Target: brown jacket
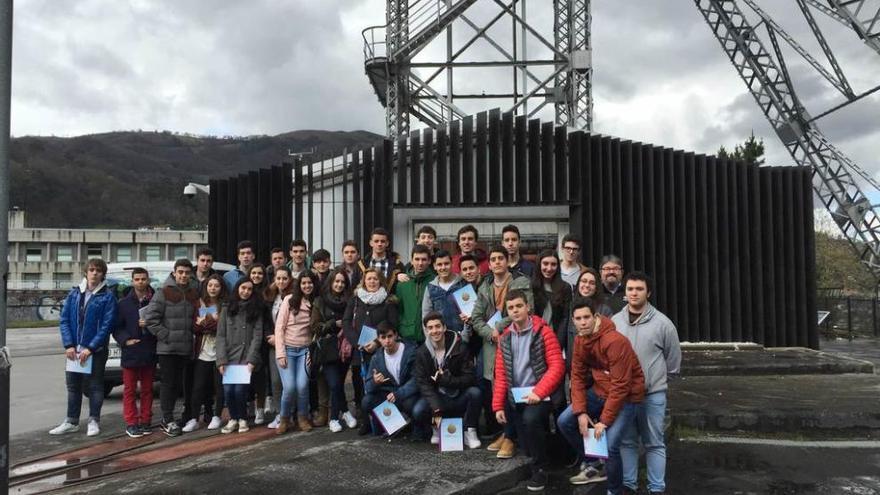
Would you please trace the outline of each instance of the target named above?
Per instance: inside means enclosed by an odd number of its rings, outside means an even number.
[[[600,320],[599,329],[588,337],[575,336],[571,375],[571,400],[572,410],[575,415],[587,412],[587,390],[592,386],[596,394],[606,400],[599,421],[609,427],[626,402],[637,403],[643,400],[645,392],[645,383],[644,376],[637,357],[626,337],[616,331],[614,323],[604,316],[596,315]]]

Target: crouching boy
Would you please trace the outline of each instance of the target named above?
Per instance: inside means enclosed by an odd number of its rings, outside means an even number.
[[[382,350],[376,353],[371,360],[364,383],[365,394],[361,406],[364,417],[370,417],[372,410],[386,400],[394,404],[402,413],[412,416],[413,408],[418,397],[418,389],[413,373],[416,349],[414,344],[400,341],[398,331],[385,321],[377,326],[377,334]],[[364,435],[368,432],[360,430]]]
[[[431,444],[439,444],[439,432],[438,428],[443,417],[464,417],[464,443],[471,449],[479,448],[481,444],[477,434],[477,428],[482,402],[482,395],[476,384],[473,360],[459,334],[446,328],[440,313],[431,311],[422,320],[427,337],[424,344],[418,348],[415,360],[415,377],[421,396],[414,408],[413,415],[416,433],[426,430],[430,422],[432,429]]]
[[[565,372],[565,365],[559,343],[552,328],[539,317],[531,315],[525,292],[512,289],[505,298],[507,313],[512,322],[500,336],[495,358],[494,385],[492,406],[499,424],[511,423],[516,429],[520,443],[524,446],[532,461],[532,475],[526,486],[531,491],[539,491],[544,489],[547,479],[545,471],[548,461],[546,446],[546,430],[553,405],[550,400],[551,394],[557,403],[561,401],[562,385]],[[515,402],[513,388],[529,390],[521,402]]]

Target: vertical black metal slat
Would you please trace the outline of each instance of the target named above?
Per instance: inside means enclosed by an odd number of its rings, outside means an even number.
[[[687,282],[687,315],[686,320],[688,333],[694,337],[703,339],[703,331],[700,327],[700,309],[699,304],[701,288],[699,284],[699,265],[698,244],[697,193],[695,158],[693,153],[684,153],[684,169],[687,206],[686,211],[687,225],[692,227],[685,230],[685,241],[682,252],[686,264]]]
[[[306,185],[308,192],[305,198],[307,201],[307,224],[308,226],[306,242],[311,248],[314,244],[314,202],[315,196],[314,177],[313,164],[309,163],[310,164],[304,164],[305,168],[305,173]]]
[[[514,178],[515,162],[514,143],[515,139],[514,128],[514,117],[512,112],[507,112],[502,115],[501,130],[501,174],[497,181],[499,184],[501,200],[502,204],[508,204],[514,202]]]
[[[501,194],[502,182],[500,179],[502,175],[501,166],[502,157],[501,138],[501,114],[498,108],[489,111],[488,122],[488,171],[487,178],[489,190],[488,199],[488,203],[497,205],[501,203]]]
[[[352,158],[351,167],[352,203],[353,201],[352,216],[352,238],[357,244],[360,252],[360,244],[363,238],[363,208],[360,176],[361,172],[361,153],[366,158],[372,156],[372,148],[368,148],[360,152],[354,152]]]
[[[229,227],[227,219],[229,216],[229,193],[229,179],[216,180],[216,189],[214,185],[211,186],[212,195],[216,190],[217,196],[217,216],[216,223],[211,226],[216,232],[216,238],[214,242],[211,246],[215,251],[215,258],[219,261],[228,259],[228,255],[230,250],[228,242],[228,231]]]
[[[815,317],[817,308],[816,293],[816,271],[813,196],[811,172],[808,168],[799,169],[801,197],[797,205],[804,211],[802,232],[804,237],[803,242],[800,246],[804,253],[804,267],[803,274],[805,281],[805,299],[804,309],[806,316],[806,345],[813,349],[819,349],[818,323]]]
[[[651,145],[640,144],[640,176],[644,193],[644,202],[640,215],[644,216],[644,236],[637,240],[637,250],[641,252],[643,257],[645,270],[652,275],[654,282],[654,300],[658,303],[658,307],[665,308],[666,294],[660,290],[658,283],[660,276],[660,268],[657,263],[657,255],[659,244],[657,237],[659,220],[664,217],[658,217],[657,184],[656,172],[653,160],[655,147]]]
[[[374,218],[374,213],[375,199],[373,191],[373,172],[377,163],[384,159],[382,153],[383,145],[378,145],[373,148],[370,153],[365,154],[362,169],[362,193],[363,215],[361,237],[357,238],[359,245],[359,251],[364,256],[368,245],[368,238],[371,230],[375,227]]]
[[[631,188],[632,194],[627,202],[632,205],[632,216],[630,246],[632,259],[630,266],[638,267],[653,278],[655,274],[645,261],[644,244],[646,238],[647,218],[645,214],[647,193],[643,170],[642,155],[642,143],[634,142],[629,145],[631,165]],[[653,301],[657,299],[652,296]]]
[[[621,183],[621,140],[613,137],[610,141],[610,157],[606,171],[610,180],[610,186],[608,190],[608,198],[611,212],[611,216],[606,219],[610,235],[611,243],[606,253],[613,253],[623,257],[624,264],[633,260],[627,260],[623,252],[623,219],[622,210],[625,200],[623,196],[624,192]]]
[[[293,167],[294,180],[293,184],[294,194],[294,200],[293,211],[294,215],[292,239],[303,239],[303,212],[304,190],[304,180],[301,160],[297,158],[294,162]]]
[[[653,267],[653,272],[655,280],[656,299],[659,309],[672,318],[674,303],[670,293],[667,271],[667,260],[664,254],[669,249],[667,233],[672,217],[667,211],[667,202],[666,170],[663,160],[663,151],[661,147],[652,146],[646,149],[646,179],[649,183],[649,196],[647,200],[650,205],[651,221],[649,228],[650,242],[646,243],[649,262]]]
[[[529,204],[537,204],[541,202],[541,183],[542,179],[541,150],[541,122],[537,119],[533,119],[528,122],[528,171],[527,175],[528,181],[527,187]]]
[[[556,202],[560,200],[555,197],[555,176],[556,168],[554,162],[554,124],[550,122],[542,124],[540,131],[541,135],[541,175],[542,179],[541,188],[541,197],[542,203]]]
[[[628,271],[637,269],[642,271],[644,267],[638,264],[633,247],[635,235],[635,216],[634,207],[635,197],[640,193],[634,188],[633,177],[633,164],[632,141],[619,141],[619,151],[615,165],[615,174],[619,181],[615,191],[620,214],[618,215],[619,241],[618,247],[615,253],[621,256]]]
[[[798,291],[803,289],[805,283],[798,284],[797,275],[802,269],[798,262],[798,253],[801,248],[795,245],[795,241],[800,239],[795,229],[798,225],[799,220],[794,213],[794,189],[795,171],[793,167],[784,167],[781,173],[781,177],[783,188],[783,194],[782,198],[784,206],[780,212],[783,218],[784,226],[783,249],[786,254],[784,262],[785,268],[785,277],[782,281],[785,289],[781,291],[783,295],[785,315],[788,315],[784,334],[785,346],[799,346],[798,334],[801,330],[798,326],[803,323],[799,315],[801,309],[798,305]]]
[[[747,329],[747,317],[745,309],[748,302],[747,286],[744,274],[750,265],[749,238],[748,234],[749,196],[747,170],[743,164],[729,160],[731,178],[729,186],[733,192],[730,207],[730,212],[732,240],[732,249],[736,250],[737,256],[732,260],[730,289],[731,293],[732,339],[737,342],[747,341],[746,335],[751,333],[752,329]]]
[[[228,214],[226,218],[227,228],[227,245],[228,251],[225,255],[225,260],[234,265],[237,265],[236,246],[239,240],[238,235],[238,213],[240,201],[239,195],[238,180],[237,176],[228,178],[228,205],[227,210]]]
[[[765,242],[768,241],[766,224],[769,220],[762,215],[762,207],[764,203],[764,185],[766,181],[763,170],[755,165],[747,165],[748,169],[750,198],[749,213],[750,246],[751,262],[749,266],[749,285],[753,287],[759,287],[764,289],[750,291],[750,300],[753,310],[749,313],[751,316],[752,340],[763,345],[767,345],[769,332],[765,331],[769,322],[766,316],[767,308],[773,305],[764,303],[769,294],[765,294],[766,290],[764,259]],[[772,278],[772,273],[766,272],[768,277]]]
[[[286,162],[282,164],[283,176],[281,194],[281,199],[278,204],[282,209],[282,229],[281,240],[282,248],[286,248],[286,244],[293,238],[294,218],[294,211],[291,201],[294,196],[293,191],[293,164]]]
[[[249,201],[250,197],[249,193],[248,174],[240,174],[237,182],[238,192],[239,208],[237,212],[237,221],[236,228],[237,242],[243,240],[252,240],[248,234],[248,229],[249,211],[253,206]]]
[[[686,195],[684,189],[684,179],[683,154],[675,151],[670,148],[663,148],[663,158],[667,173],[665,184],[667,195],[667,213],[671,221],[668,226],[667,235],[667,274],[671,308],[674,308],[675,320],[679,330],[679,334],[683,339],[689,337],[683,328],[683,322],[686,318],[687,310],[686,290],[687,278],[683,261],[678,254],[686,245],[684,231],[686,227],[685,221]]]
[[[218,180],[212,178],[209,182],[208,215],[208,234],[207,238],[208,244],[216,249],[217,245],[218,225],[217,219],[218,211]]]
[[[579,191],[581,189],[575,186],[580,183],[580,175],[577,168],[570,165],[570,157],[567,153],[567,129],[563,126],[554,127],[554,157],[555,171],[554,175],[555,181],[555,192],[554,196],[557,202],[574,201],[580,200]],[[569,194],[569,187],[576,193],[574,194]],[[577,139],[583,140],[583,136]]]
[[[518,205],[523,204],[527,204],[527,184],[528,180],[527,151],[527,117],[521,114],[514,119],[515,128],[514,129],[515,140],[514,145],[514,168],[512,176],[514,189],[513,202]]]
[[[462,189],[462,203],[469,206],[474,204],[474,132],[474,120],[473,116],[467,116],[462,123]]]
[[[462,197],[461,184],[462,180],[461,159],[461,122],[457,120],[451,122],[449,126],[449,152],[450,192],[450,206],[460,206],[462,203]]]
[[[417,205],[422,203],[422,196],[421,155],[421,140],[420,131],[410,133],[410,148],[408,151],[408,158],[407,162],[409,170],[410,186],[410,196],[408,204],[413,205]],[[390,225],[386,225],[386,228],[390,228]]]
[[[258,254],[257,259],[265,259],[267,263],[270,261],[270,249],[274,247],[271,243],[270,234],[271,226],[271,213],[273,204],[271,200],[271,191],[272,173],[271,169],[260,169],[258,172],[258,199],[259,205],[258,220],[258,234],[259,242],[262,247],[262,251]]]
[[[699,210],[703,211],[703,221],[697,224],[698,236],[698,250],[696,254],[700,261],[699,285],[704,289],[699,291],[701,298],[698,303],[701,309],[700,314],[700,325],[703,330],[702,334],[706,341],[717,341],[720,331],[718,275],[719,266],[718,249],[717,202],[712,198],[717,198],[718,192],[717,170],[713,158],[709,158],[704,155],[695,156],[698,176],[702,176],[702,180],[698,179],[697,185],[698,209],[698,218],[700,218]]]
[[[432,129],[428,128],[423,130],[423,144],[422,142],[423,156],[422,161],[424,169],[423,170],[424,184],[423,199],[423,203],[432,205],[437,203],[436,198],[434,185],[435,181],[435,162],[434,133]]]
[[[585,253],[591,250],[592,244],[585,241],[588,239],[590,226],[587,220],[594,216],[588,201],[581,202],[569,201],[569,210],[571,214],[569,229],[572,233],[583,239],[581,253],[582,258],[586,256]],[[584,144],[589,142],[582,132],[575,132],[568,136],[567,148],[570,152],[566,157],[563,153],[562,159],[566,162],[564,165],[566,169],[571,169],[583,167],[587,167],[590,159],[589,148],[585,149]],[[571,187],[590,192],[591,184],[587,174],[578,175],[578,179],[583,181]],[[555,150],[557,171],[559,164],[559,132],[555,133],[556,145]]]
[[[588,264],[599,270],[601,257],[611,252],[613,241],[608,223],[612,221],[609,198],[609,192],[612,185],[609,173],[609,166],[611,159],[611,138],[592,134],[590,138],[592,171],[582,169],[581,173],[590,173],[593,177],[595,185],[589,193],[593,200],[595,214],[593,218],[587,219],[591,224],[592,239],[588,241],[593,243],[595,250],[595,254]]]
[[[804,229],[804,215],[802,197],[802,178],[799,170],[792,168],[789,180],[792,193],[790,202],[792,237],[790,244],[792,250],[794,270],[791,275],[794,279],[792,285],[795,311],[794,340],[788,345],[805,347],[809,346],[807,329],[810,327],[807,321],[806,304],[807,296],[805,292],[807,285],[805,274],[807,270],[806,265],[806,257],[802,247],[806,244]]]
[[[439,128],[436,134],[437,163],[436,168],[436,188],[437,192],[436,201],[437,204],[445,206],[449,200],[448,198],[449,182],[448,172],[449,168],[448,159],[448,140],[446,128]]]
[[[412,200],[412,191],[408,191],[408,181],[409,173],[413,173],[408,169],[407,162],[408,158],[407,141],[406,137],[402,137],[397,140],[396,163],[395,162],[396,173],[397,193],[393,201],[400,205],[409,204]],[[381,175],[383,167],[377,167],[377,180],[375,181],[377,194],[383,182]],[[377,220],[377,226],[387,227],[381,223],[383,222]],[[392,180],[392,175],[383,179],[390,181]]]
[[[734,278],[732,274],[731,264],[738,253],[735,250],[736,245],[731,239],[735,224],[730,221],[730,212],[729,207],[733,190],[729,188],[730,166],[727,160],[711,158],[715,161],[717,188],[717,194],[714,199],[716,211],[717,253],[717,261],[718,269],[715,282],[719,288],[717,309],[719,316],[719,335],[722,341],[731,341],[733,333],[732,327],[733,317],[731,310],[731,282]]]
[[[780,272],[783,264],[779,260],[779,255],[775,250],[775,233],[781,226],[777,225],[774,201],[774,197],[777,193],[775,189],[773,169],[759,169],[761,176],[761,206],[759,210],[762,214],[763,221],[761,225],[763,233],[762,240],[762,249],[766,249],[766,256],[763,261],[762,269],[766,270],[768,276],[764,277],[763,290],[767,298],[767,302],[764,306],[764,346],[774,347],[778,345],[777,333],[780,323],[777,319],[780,315],[782,305],[777,300],[777,289],[776,280],[780,280],[784,277]]]
[[[245,237],[254,243],[254,249],[255,259],[259,260],[264,248],[259,243],[259,230],[258,226],[259,220],[259,174],[255,171],[249,171],[247,174],[247,183],[248,205],[246,216],[246,232]]]
[[[482,205],[487,203],[488,193],[487,189],[489,180],[488,165],[488,112],[481,112],[476,115],[475,144],[475,188],[474,203]]]
[[[292,198],[288,196],[285,198],[282,192],[284,172],[282,166],[274,166],[270,169],[269,186],[269,213],[268,217],[269,229],[269,246],[276,247],[285,248],[283,236],[283,211],[285,205],[289,205]]]
[[[386,140],[383,144],[383,155],[387,157],[383,163],[383,176],[387,179],[380,183],[382,187],[383,205],[382,216],[381,221],[383,226],[388,229],[391,229],[393,225],[393,181],[390,180],[393,174],[393,165],[390,157],[393,156],[393,146],[391,142]]]

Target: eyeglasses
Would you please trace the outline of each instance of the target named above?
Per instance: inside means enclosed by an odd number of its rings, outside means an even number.
[[[567,246],[563,246],[563,248],[562,249],[569,252],[577,252],[581,249],[579,247]]]
[[[602,273],[603,272],[611,272],[620,271],[623,269],[620,267],[605,267],[601,268]]]

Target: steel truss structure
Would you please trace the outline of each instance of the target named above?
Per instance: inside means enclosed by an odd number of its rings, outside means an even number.
[[[797,165],[812,168],[814,192],[858,253],[862,262],[880,279],[880,218],[862,189],[862,183],[880,190],[875,179],[832,145],[815,124],[816,119],[876,91],[880,86],[859,95],[855,94],[814,18],[810,7],[848,25],[872,48],[877,49],[880,9],[869,12],[864,8],[868,2],[840,1],[832,0],[826,5],[811,0],[795,0],[831,68],[830,72],[752,0],[742,0],[760,20],[754,26],[740,9],[737,0],[695,0],[696,5],[771,125]],[[817,72],[845,97],[847,102],[812,118],[798,98],[780,46],[780,38],[789,45]],[[773,52],[767,49],[759,34],[762,25]]]
[[[504,110],[532,117],[549,104],[555,109],[555,124],[588,131],[592,129],[592,78],[590,36],[590,0],[553,0],[553,26],[537,26],[528,19],[527,0],[487,0],[478,4],[480,8],[494,8],[497,12],[486,22],[475,22],[476,0],[386,0],[386,25],[367,27],[363,32],[366,73],[380,101],[386,107],[386,133],[391,138],[408,137],[413,117],[435,129],[468,115],[459,105],[463,100],[484,99],[506,100],[509,106]],[[509,89],[502,92],[470,94],[460,89],[461,80],[453,77],[454,72],[489,67],[510,68]],[[441,60],[416,60],[429,44],[445,42],[445,57]],[[491,32],[493,26],[501,26],[503,21],[511,22],[512,37],[502,39]],[[530,57],[527,48],[531,41],[553,56],[541,58]],[[494,50],[494,57],[488,58],[474,48],[478,40],[486,41]],[[453,33],[468,33],[463,43],[453,37]]]

